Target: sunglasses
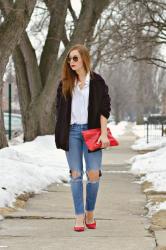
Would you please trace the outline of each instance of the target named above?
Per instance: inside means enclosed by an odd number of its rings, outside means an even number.
[[[78,62],[79,59],[78,56],[72,56],[74,57],[69,57],[67,58],[67,62],[70,63],[72,59],[74,62]]]

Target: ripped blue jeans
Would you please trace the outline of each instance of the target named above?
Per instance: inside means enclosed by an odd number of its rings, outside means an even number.
[[[84,214],[84,210],[83,187],[83,154],[85,159],[86,171],[87,180],[86,183],[86,203],[85,207],[86,211],[93,211],[95,207],[97,195],[99,187],[99,181],[101,174],[102,150],[100,150],[93,152],[88,153],[88,149],[85,143],[81,133],[82,130],[87,130],[88,128],[88,124],[72,124],[71,126],[70,124],[69,139],[69,151],[65,151],[66,156],[70,171],[70,182],[75,211],[76,215],[80,214]],[[88,176],[88,171],[90,170],[98,170],[99,174],[99,178],[95,181],[91,181]],[[78,175],[75,177],[72,176],[72,171],[77,171]]]

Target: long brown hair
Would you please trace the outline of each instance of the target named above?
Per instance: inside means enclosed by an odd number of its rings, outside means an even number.
[[[64,96],[67,97],[68,95],[72,95],[72,91],[74,87],[74,84],[75,78],[79,78],[78,77],[77,73],[73,70],[72,69],[69,64],[68,61],[69,56],[71,51],[76,50],[79,52],[82,59],[84,68],[87,74],[90,70],[91,73],[91,65],[90,55],[88,49],[82,44],[77,44],[73,46],[72,46],[68,52],[66,57],[63,63],[61,76],[62,80],[62,91]]]

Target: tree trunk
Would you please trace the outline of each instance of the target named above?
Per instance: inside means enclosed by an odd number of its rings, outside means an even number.
[[[144,63],[140,62],[138,62],[138,82],[136,94],[137,102],[137,114],[136,121],[137,125],[139,125],[143,124],[144,110],[144,69],[143,64],[145,67]]]
[[[161,103],[161,111],[162,115],[166,115],[166,90],[164,90],[162,94]]]
[[[120,103],[115,103],[114,113],[115,117],[115,122],[117,125],[120,121]]]
[[[10,2],[6,0],[1,0],[0,3],[0,8],[2,8],[2,11],[5,19],[4,21],[0,26],[0,88],[2,92],[3,78],[3,76],[5,72],[5,70],[9,57],[12,53],[15,47],[19,42],[21,38],[22,33],[25,29],[29,21],[36,2],[36,0],[19,0],[15,1],[13,5],[11,5],[11,0]],[[1,95],[0,110],[0,148],[5,147],[6,147],[7,143],[6,135],[5,134],[3,117],[2,112],[2,97]]]
[[[155,105],[155,97],[153,91],[153,78],[152,80],[153,72],[153,65],[150,65],[143,61],[139,61],[141,62],[137,62],[138,68],[138,81],[136,94],[137,102],[137,116],[136,121],[138,125],[144,123],[144,115],[147,115],[147,113],[151,112],[152,109]],[[152,50],[151,48],[147,48],[143,47],[145,48],[140,48],[140,52],[141,56],[143,54],[146,56],[151,56],[152,54]],[[151,110],[150,108],[151,106]]]

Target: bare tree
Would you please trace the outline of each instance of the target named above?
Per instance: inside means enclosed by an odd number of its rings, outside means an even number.
[[[160,67],[165,68],[166,59],[164,57],[161,53],[159,53],[161,46],[165,46],[166,42],[166,19],[165,14],[166,8],[166,4],[164,0],[124,0],[118,1],[114,0],[106,10],[101,18],[103,19],[99,24],[99,28],[94,40],[90,42],[94,45],[96,45],[95,48],[100,54],[98,57],[107,63],[111,64],[120,61],[124,60],[127,58],[131,58],[135,61],[147,61],[147,63],[154,64]],[[145,56],[143,54],[139,57],[137,53],[137,47],[140,43],[144,49],[151,47],[153,48],[153,52],[151,55]],[[94,54],[98,55],[95,50]],[[137,17],[141,16],[141,18]]]
[[[36,2],[36,0],[19,0],[13,1],[15,2],[10,1],[10,6],[8,0],[0,0],[0,9],[2,13],[4,16],[4,20],[0,25],[0,94],[1,92],[0,99],[0,148],[4,147],[8,145],[6,140],[4,124],[3,115],[1,106],[2,102],[2,91],[3,77],[5,70],[9,57],[12,53],[17,43],[19,43],[21,36],[27,25],[29,21],[34,7]]]
[[[100,70],[105,65],[109,68],[113,67],[122,72],[122,68],[120,62],[127,62],[127,58],[137,63],[131,67],[133,68],[137,67],[136,73],[134,69],[133,75],[135,78],[133,81],[135,88],[135,101],[137,104],[135,107],[137,115],[137,122],[142,124],[144,114],[157,110],[157,106],[159,106],[159,98],[154,92],[155,88],[154,84],[155,82],[154,71],[157,71],[153,65],[158,65],[164,67],[161,63],[159,64],[160,58],[160,53],[159,53],[161,41],[161,32],[164,33],[164,29],[163,18],[165,6],[161,4],[162,0],[158,1],[135,1],[131,0],[123,1],[125,0],[118,1],[114,0],[110,5],[109,8],[106,9],[98,23],[98,28],[95,35],[91,41],[92,52],[95,59],[94,67]],[[119,120],[119,117],[122,117],[121,113],[124,106],[122,101],[123,91],[120,95],[120,89],[115,87],[113,92],[121,96],[121,97],[116,100],[116,105],[114,105],[114,111],[116,114],[116,120]],[[156,110],[154,107],[154,103],[156,103]],[[119,67],[114,67],[117,63]],[[156,21],[158,17],[159,22]],[[118,78],[120,82],[122,81]]]

